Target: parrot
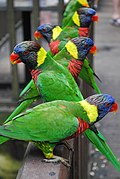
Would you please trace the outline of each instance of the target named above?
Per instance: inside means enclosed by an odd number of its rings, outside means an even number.
[[[26,141],[32,141],[43,153],[45,157],[44,162],[56,162],[60,161],[67,166],[71,165],[63,158],[59,156],[54,155],[54,149],[57,144],[62,141],[77,137],[82,133],[88,129],[93,125],[104,117],[108,112],[112,112],[118,110],[118,105],[115,100],[111,95],[105,94],[96,94],[91,96],[90,96],[83,100],[76,102],[75,101],[57,100],[40,104],[16,116],[10,121],[0,126],[0,144],[4,143],[6,139],[9,140],[14,140],[14,139]],[[106,154],[111,162],[116,168],[120,172],[120,164],[115,156],[108,146],[108,150]]]
[[[100,81],[101,81],[90,66],[90,65],[87,59],[85,57],[83,62],[81,70],[80,67],[76,77],[76,74],[73,74],[74,72],[74,68],[76,68],[76,62],[78,62],[78,60],[76,61],[71,60],[68,65],[68,63],[66,63],[66,59],[64,58],[66,55],[65,49],[64,51],[63,48],[67,42],[67,40],[66,42],[63,37],[63,40],[59,40],[59,35],[56,41],[52,41],[49,43],[51,34],[52,34],[54,28],[53,26],[48,24],[45,24],[38,27],[37,30],[38,34],[35,30],[35,38],[44,37],[47,41],[49,44],[51,51],[47,53],[53,54],[56,56],[53,58],[61,64],[65,66],[69,69],[71,68],[72,72],[74,78],[75,76],[75,78],[79,76],[81,78],[88,84],[97,92],[95,93],[102,93],[97,85],[94,77],[95,77]],[[75,52],[74,47],[72,44],[69,44],[69,49],[70,47],[71,54]],[[91,51],[95,52],[96,51],[95,46],[94,46]],[[71,59],[66,57],[68,62],[68,60],[70,60]],[[71,67],[69,67],[69,64],[71,64]],[[40,35],[38,35],[39,32]],[[61,50],[60,52],[58,51]],[[84,36],[83,38],[85,38]]]
[[[20,95],[20,101],[22,101],[16,110],[14,110],[12,114],[8,117],[8,121],[9,120],[27,108],[27,103],[28,101],[28,106],[34,102],[35,101],[39,99],[39,96],[38,91],[34,83],[33,79],[32,79],[27,86],[23,90]],[[79,49],[78,55],[81,54],[81,59],[84,59],[84,55],[85,57],[90,49],[91,48],[92,50],[93,42],[91,39],[85,38],[86,39],[77,38],[76,41],[73,41],[73,44],[76,45],[76,48]],[[34,58],[32,54],[33,53],[34,55],[34,51],[35,47],[33,46],[40,46],[36,43],[34,41],[32,45],[31,43],[33,42],[28,43],[30,42],[25,42],[17,46],[23,47],[23,52],[26,53],[28,53],[25,51],[27,51],[25,47],[24,49],[24,44],[28,45],[28,49],[31,50],[31,48],[33,52],[30,51],[30,56],[31,54],[32,58]],[[87,43],[89,42],[88,47],[87,45],[87,49],[85,45],[85,48],[81,43],[81,40],[83,43],[83,41]],[[69,56],[69,49],[67,52],[67,56]],[[81,63],[77,64],[79,65],[79,66],[83,64]],[[76,74],[77,72],[77,65],[76,67]],[[41,56],[43,56],[42,52],[41,51]],[[44,53],[47,53],[44,51],[43,49]],[[40,56],[39,54],[39,58],[41,58]],[[80,46],[82,45],[82,47]],[[82,50],[82,54],[81,52]],[[35,76],[34,74],[33,76]],[[31,57],[30,58],[31,60]],[[64,63],[64,60],[63,61]],[[50,65],[51,67],[51,64]]]
[[[115,157],[113,157],[113,155],[109,147],[106,142],[106,140],[104,137],[97,129],[93,124],[90,128],[85,131],[84,132],[84,133],[91,142],[97,147],[100,152],[108,158],[111,162],[115,161]],[[28,42],[24,42],[21,44],[17,45],[14,49],[14,53],[11,54],[10,59],[11,57],[11,62],[15,64],[21,62],[21,60],[28,65],[29,61],[28,63],[29,60],[30,59],[32,62],[30,65],[31,70],[35,64],[36,66],[36,60],[34,61],[33,55],[36,58],[37,58],[37,54],[36,54],[37,49],[36,49],[34,44],[33,46],[34,51],[32,54],[32,47],[29,48],[30,52],[28,52],[28,47],[26,50],[26,43]],[[61,94],[61,98],[58,99],[62,100],[61,99],[68,101],[71,101],[69,100],[75,101],[77,102],[82,100],[83,98],[83,96],[82,98],[79,90],[79,93],[77,88],[77,91],[74,87],[74,93],[77,92],[76,94],[75,94],[71,97],[72,93],[71,92],[65,95],[71,96],[70,97],[70,98],[65,96],[65,99],[63,96],[66,90],[66,88],[64,84],[64,88],[62,92],[60,92],[61,86],[60,84],[58,89],[56,86],[57,92],[60,96]],[[37,70],[32,71],[32,73],[34,77],[35,82],[37,81],[37,77],[39,74],[38,70],[36,69]],[[1,141],[5,142],[9,139],[1,136]],[[4,124],[11,122],[12,119],[10,117],[9,120],[7,119]],[[52,84],[48,84],[47,89],[48,91]],[[31,88],[24,94],[28,95],[28,94],[31,90]],[[51,77],[47,72],[47,77],[47,78]],[[47,144],[45,143],[43,147],[44,149]],[[32,97],[35,99],[34,95],[29,98],[32,99]],[[43,49],[42,52],[42,56],[45,56],[43,52]],[[53,94],[54,93],[50,94],[50,95],[54,95],[55,98],[55,93]],[[40,68],[41,72],[43,71],[42,67],[41,69]],[[28,53],[30,56],[28,60]],[[38,87],[36,87],[36,88],[40,87],[38,83]],[[54,99],[56,100],[58,97],[58,96]],[[114,162],[115,165],[117,165],[116,162]],[[62,80],[64,80],[63,77],[62,75]],[[20,46],[23,44],[23,47]],[[44,77],[44,81],[46,81],[45,79]],[[35,44],[37,43],[35,42],[34,42]],[[66,84],[67,86],[68,84],[68,83]],[[72,100],[72,98],[73,96],[73,100]],[[19,112],[21,110],[20,108]],[[19,51],[19,56],[18,54]],[[54,83],[56,82],[55,80]],[[45,70],[47,71],[47,69]],[[64,82],[66,83],[66,81]],[[53,98],[52,100],[54,100]],[[39,54],[40,56],[40,53]],[[52,66],[52,63],[51,64]],[[44,85],[43,86],[44,88]],[[44,90],[45,92],[45,89]],[[29,102],[29,99],[28,100]],[[47,100],[48,102],[48,99]],[[29,108],[29,105],[28,106]],[[15,116],[15,113],[14,114]]]
[[[75,11],[82,7],[89,7],[89,5],[87,1],[88,0],[71,0],[67,5],[63,14],[62,27],[62,28],[66,26],[68,24],[72,17]]]

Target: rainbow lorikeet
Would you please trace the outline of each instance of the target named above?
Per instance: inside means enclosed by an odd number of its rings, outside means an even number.
[[[68,90],[70,86],[69,83],[65,79],[64,75],[63,74],[61,80],[65,82],[63,91],[60,91],[62,85],[62,81],[58,88],[56,87],[57,93],[58,93],[56,97],[55,95],[55,91],[52,92],[54,93],[49,93],[50,95],[50,97],[47,93],[45,95],[45,91],[47,90],[51,90],[49,89],[52,88],[52,84],[58,82],[55,80],[50,83],[47,83],[47,87],[45,90],[44,85],[46,80],[48,82],[48,78],[51,78],[50,81],[54,79],[55,79],[55,77],[49,73],[49,75],[47,72],[49,68],[52,69],[55,62],[53,59],[53,64],[49,57],[49,62],[47,61],[48,65],[50,62],[51,66],[52,67],[46,66],[44,70],[44,66],[42,63],[37,69],[33,70],[32,69],[35,64],[36,66],[39,61],[39,57],[41,54],[40,52],[38,53],[40,47],[40,51],[42,52],[42,56],[46,58],[44,51],[37,43],[33,42],[22,42],[22,43],[17,45],[14,49],[14,53],[12,54],[11,55],[11,62],[15,64],[21,62],[21,60],[28,65],[31,70],[33,78],[35,82],[37,88],[41,90],[40,93],[42,93],[43,97],[47,99],[44,100],[48,101],[51,97],[51,100],[59,99],[63,99],[63,98],[69,101],[71,100],[74,101],[81,101],[83,98],[80,93],[78,88],[77,88],[75,84],[72,90],[74,91],[73,93],[69,91],[70,92],[66,94],[66,84]],[[106,143],[105,139],[95,127],[93,123],[93,126],[92,126],[84,132],[85,134],[88,138],[99,150],[101,152],[112,162],[114,157],[111,151]],[[30,96],[31,94],[31,88],[30,88],[23,94],[26,95],[28,98],[28,93],[29,95],[30,101],[32,97],[35,101],[35,96]],[[45,71],[46,77],[45,75],[43,80],[42,81],[39,77],[39,69],[42,74],[44,74]],[[6,123],[12,120],[9,117],[9,121],[8,118],[5,123]],[[5,138],[0,139],[3,141],[8,140]],[[37,84],[37,81],[39,78],[40,80],[39,84]],[[44,142],[43,148],[45,147],[44,145],[48,145],[45,143]],[[64,96],[64,94],[69,96]],[[23,107],[24,105],[24,100],[23,102]],[[93,130],[93,128],[95,129],[97,130]],[[25,101],[29,101],[29,98],[28,100]],[[22,110],[21,108],[19,111],[19,113],[21,109]],[[43,60],[42,62],[45,60],[41,59]],[[48,99],[47,96],[47,94],[48,95]],[[53,97],[51,96],[52,94],[53,96]],[[95,103],[97,102],[95,101],[94,101]],[[33,53],[32,51],[33,48]],[[71,87],[73,86],[72,84]],[[29,108],[29,103],[28,106]],[[30,44],[30,48],[29,46]],[[31,64],[30,62],[31,60]]]
[[[60,42],[62,40],[67,41],[72,38],[80,36],[80,37],[83,36],[85,37],[88,36],[89,29],[88,29],[92,22],[96,21],[98,20],[98,16],[96,15],[96,11],[94,9],[90,8],[81,8],[77,11],[76,11],[72,18],[69,22],[69,25],[63,28],[63,29],[58,26],[54,26],[50,24],[46,24],[40,25],[37,29],[37,30],[34,34],[35,39],[40,38],[43,36],[47,41],[50,44],[51,41],[56,41],[56,40]]]
[[[64,12],[63,17],[62,24],[62,28],[66,26],[67,26],[67,25],[71,19],[75,11],[82,7],[89,7],[89,5],[87,1],[88,0],[70,0],[70,1],[67,5]]]
[[[35,85],[33,80],[32,79],[29,83],[21,93],[21,95],[20,95],[22,99],[20,100],[24,101],[18,107],[8,118],[8,120],[9,120],[27,108],[27,103],[28,105],[28,106],[33,103],[33,102],[39,98],[38,90],[37,89]],[[41,53],[37,52],[33,52],[35,51],[35,47],[33,47],[38,45],[38,44],[33,42],[33,45],[32,42],[25,42],[17,46],[23,49],[23,57],[25,58],[29,58],[29,56],[27,54],[25,57],[24,52],[25,54],[29,52],[30,57],[30,61],[36,60],[34,59],[39,58],[39,61],[46,57],[46,52],[45,52],[42,47]],[[81,55],[81,58],[84,59],[84,58],[92,47],[93,47],[93,41],[91,39],[87,38],[81,39],[82,38],[77,38],[75,42],[73,39],[73,42],[72,42],[78,50],[78,55],[82,54]],[[67,47],[63,48],[64,55],[65,55],[66,52],[68,54],[66,55],[72,57],[69,54],[69,49],[66,51],[64,49],[67,49],[65,48]],[[88,43],[87,49],[85,44],[85,46],[82,45],[83,41],[87,44]],[[38,57],[34,58],[33,54],[37,56],[38,53]],[[64,77],[62,81],[61,79],[61,83],[64,82]],[[83,64],[81,63],[77,64],[79,65],[79,66]],[[51,64],[48,65],[50,65],[48,69],[51,68]],[[76,67],[76,74],[77,72],[77,65]],[[34,60],[31,60],[31,55],[33,59]],[[24,44],[26,43],[26,45],[24,48]],[[48,55],[47,59],[49,57],[49,53]],[[28,100],[26,102],[26,99],[30,99]],[[15,53],[19,53],[18,51]],[[54,59],[56,58],[54,55]],[[35,76],[34,74],[31,76]],[[70,84],[69,87],[71,86],[72,89],[72,87]],[[56,96],[55,99],[57,99]],[[43,56],[42,58],[40,57]],[[64,58],[63,61],[64,63]],[[38,67],[39,69],[39,64]],[[74,87],[73,90],[74,92]],[[50,58],[52,58],[51,56]],[[35,53],[37,54],[34,54]],[[56,65],[56,62],[55,63]],[[54,72],[55,74],[55,71]],[[69,74],[69,71],[68,72]],[[66,80],[66,77],[65,78]],[[57,80],[56,81],[57,83]],[[67,85],[67,82],[66,83]],[[57,91],[57,88],[56,89]],[[72,101],[72,98],[71,99]]]
[[[66,46],[67,41],[63,38],[63,41],[61,35],[61,41],[59,38],[60,34],[55,41],[53,40],[52,42],[52,38],[50,41],[51,34],[55,31],[52,29],[57,28],[48,24],[45,24],[40,26],[37,29],[37,33],[35,31],[35,37],[43,37],[46,39],[49,44],[51,51],[48,53],[55,55],[54,59],[64,66],[66,66],[71,72],[74,78],[78,77],[79,76],[88,84],[98,93],[102,93],[101,92],[99,88],[96,83],[95,79],[95,75],[99,80],[99,77],[98,77],[90,66],[88,61],[85,57],[83,61],[80,57],[77,57],[77,51],[75,55],[74,54],[74,60],[70,58],[70,57],[65,55],[68,53],[65,53],[66,48],[63,49],[64,46]],[[72,44],[69,44],[69,48],[71,52],[71,54],[75,52],[75,48],[74,47]],[[77,64],[77,76],[75,72],[76,67]],[[82,65],[81,66],[78,64],[81,60]],[[92,53],[92,50],[95,51],[95,47],[93,47],[91,51]],[[75,59],[79,59],[79,61],[77,60],[75,60]],[[39,32],[40,35],[38,35]],[[83,45],[85,45],[84,43]],[[58,54],[56,55],[54,54]],[[67,63],[66,61],[67,59]],[[57,27],[58,29],[58,26]],[[62,35],[62,32],[61,33]],[[42,36],[41,35],[42,33]]]
[[[83,132],[91,127],[95,123],[100,120],[109,112],[116,111],[118,108],[117,104],[113,98],[113,97],[107,94],[98,94],[89,97],[84,100],[77,102],[73,102],[62,100],[58,100],[42,104],[35,107],[26,111],[26,112],[22,113],[15,117],[9,122],[0,127],[0,144],[4,143],[6,139],[9,140],[14,139],[34,142],[38,148],[42,150],[46,158],[45,161],[48,162],[52,162],[61,161],[65,165],[69,166],[65,159],[62,158],[53,154],[54,147],[60,142],[65,139],[68,140],[72,138],[76,137]],[[107,150],[106,155],[114,166],[120,171],[120,164],[108,146],[107,146],[108,152]],[[104,140],[104,145],[107,145],[105,142]]]

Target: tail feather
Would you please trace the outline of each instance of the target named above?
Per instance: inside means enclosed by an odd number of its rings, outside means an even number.
[[[97,84],[94,77],[94,73],[91,67],[90,66],[88,61],[87,60],[86,58],[84,61],[83,67],[82,65],[82,69],[79,75],[83,80],[93,88],[96,92],[96,93],[100,94],[101,92],[98,86],[97,85]]]
[[[91,130],[89,129],[88,129],[84,132],[86,136],[89,140],[90,140],[101,153],[113,164],[116,169],[120,172],[120,163],[116,157],[113,153],[109,146],[108,145],[105,141],[106,140],[103,140]]]
[[[30,107],[30,105],[35,101],[34,97],[33,99],[30,99],[22,102],[12,113],[7,119],[4,123],[5,124],[10,121],[17,115],[24,111],[25,110],[29,107]]]

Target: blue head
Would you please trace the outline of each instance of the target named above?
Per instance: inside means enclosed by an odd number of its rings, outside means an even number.
[[[96,11],[94,9],[90,8],[81,8],[76,12],[79,14],[80,22],[80,26],[83,27],[89,27],[90,25],[93,21],[98,21],[98,16],[94,14],[96,14]]]
[[[98,112],[98,117],[96,121],[96,122],[100,120],[109,112],[117,111],[118,110],[118,106],[116,102],[115,104],[115,100],[111,95],[105,94],[97,94],[93,95],[85,99],[86,101],[93,105],[97,106]]]
[[[37,65],[37,53],[41,47],[39,44],[33,41],[24,41],[20,43],[15,46],[13,52],[10,56],[10,60],[12,64],[14,64],[22,62],[26,64],[30,69],[34,69]]]
[[[88,53],[95,53],[96,51],[96,45],[95,47],[93,42],[90,38],[86,37],[75,37],[77,38],[73,38],[71,41],[76,45],[78,52],[78,58],[83,61],[86,57]]]
[[[50,24],[42,24],[44,25],[40,25],[37,29],[38,30],[34,33],[34,37],[37,39],[40,38],[44,38],[48,41],[46,42],[50,42],[50,41],[52,38],[52,29],[55,27]]]

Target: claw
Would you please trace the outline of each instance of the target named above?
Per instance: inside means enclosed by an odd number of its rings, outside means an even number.
[[[53,158],[49,159],[43,159],[42,162],[51,163],[60,163],[60,162],[66,166],[66,167],[70,167],[69,160],[62,158],[64,157],[55,156],[54,154]]]

